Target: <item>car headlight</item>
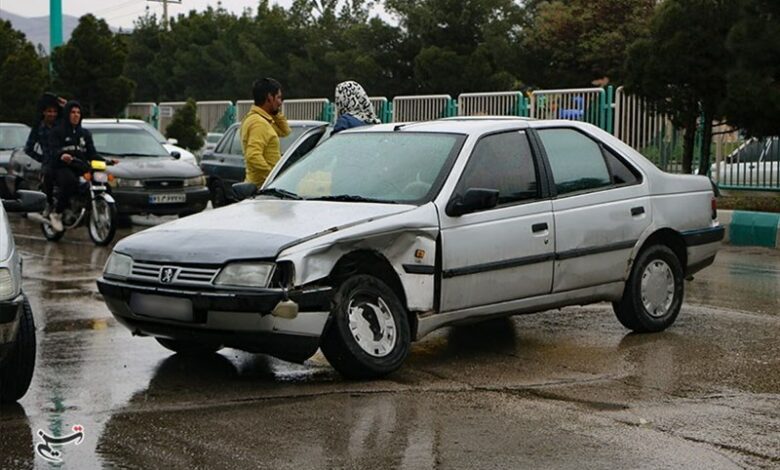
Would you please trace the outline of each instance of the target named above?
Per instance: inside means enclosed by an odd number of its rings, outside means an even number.
[[[186,178],[183,183],[184,187],[202,186],[206,186],[206,181],[205,176],[197,176],[199,177]]]
[[[214,282],[216,285],[263,288],[268,286],[272,277],[275,265],[271,263],[239,262],[241,263],[232,263],[223,268],[217,277]]]
[[[19,288],[15,279],[11,271],[7,268],[0,268],[0,300],[7,300],[15,297],[18,293]]]
[[[139,179],[115,178],[113,178],[112,185],[116,187],[125,187],[140,188],[144,187],[143,181]]]
[[[132,270],[132,257],[114,252],[111,255],[107,261],[104,270],[104,276],[125,279],[129,277]]]

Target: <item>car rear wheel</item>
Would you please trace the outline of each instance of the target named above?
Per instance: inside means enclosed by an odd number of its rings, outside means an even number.
[[[672,250],[662,245],[653,245],[641,252],[635,261],[630,278],[627,282],[622,299],[612,305],[618,319],[625,327],[637,332],[656,332],[664,330],[673,324],[679,314],[684,294],[683,270],[680,261]]]
[[[208,343],[203,343],[185,340],[178,340],[166,338],[155,338],[158,343],[167,349],[185,355],[202,355],[214,353],[222,348],[222,346],[218,344]]]
[[[36,356],[36,343],[34,319],[29,303],[25,297],[23,305],[23,310],[15,342],[7,356],[0,366],[0,402],[4,403],[15,402],[24,396],[28,389],[32,379]]]
[[[346,280],[339,288],[334,297],[330,323],[322,337],[321,348],[325,356],[334,368],[346,377],[362,379],[381,377],[398,369],[408,355],[411,341],[410,329],[406,311],[396,294],[381,279],[368,275],[356,275]]]

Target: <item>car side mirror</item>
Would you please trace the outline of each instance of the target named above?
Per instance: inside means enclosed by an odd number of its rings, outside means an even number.
[[[43,192],[24,190],[17,190],[15,199],[2,199],[3,206],[7,212],[40,212],[44,210],[46,203],[46,196]]]
[[[171,155],[174,159],[178,159],[177,160],[181,158],[181,153],[177,151],[173,151],[172,153],[171,151]]]
[[[236,199],[240,201],[254,196],[257,190],[257,186],[253,183],[241,182],[243,183],[236,183],[232,185],[233,194]]]
[[[462,196],[457,196],[450,200],[446,208],[446,214],[452,217],[456,217],[482,210],[491,209],[498,205],[499,190],[480,188],[468,188]]]
[[[168,138],[167,141],[167,143],[172,145],[176,145],[178,144],[178,140],[175,138]]]

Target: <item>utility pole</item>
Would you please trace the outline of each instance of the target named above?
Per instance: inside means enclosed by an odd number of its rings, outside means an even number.
[[[147,2],[154,2],[163,4],[163,28],[166,32],[168,29],[169,22],[168,19],[168,3],[181,4],[183,0],[147,0]]]
[[[62,4],[62,0],[50,0],[50,55],[54,50],[56,48],[63,44],[63,27]]]

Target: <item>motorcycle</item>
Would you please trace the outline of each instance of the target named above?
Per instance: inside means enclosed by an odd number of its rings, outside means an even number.
[[[117,212],[115,200],[108,191],[108,183],[112,176],[105,171],[109,162],[94,160],[90,162],[90,170],[80,175],[77,193],[70,200],[67,208],[62,215],[64,230],[59,232],[54,230],[48,218],[40,216],[41,227],[44,237],[50,241],[57,241],[62,238],[67,230],[71,230],[86,224],[91,240],[98,246],[104,246],[110,244],[115,235],[117,226]],[[55,188],[54,198],[59,197]]]

